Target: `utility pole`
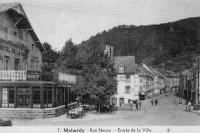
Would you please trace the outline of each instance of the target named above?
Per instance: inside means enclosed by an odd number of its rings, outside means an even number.
[[[197,89],[198,87],[197,95],[198,99],[197,104],[199,104],[199,57],[197,57],[197,64],[198,62],[197,67],[198,71],[197,69],[198,75],[198,86]]]

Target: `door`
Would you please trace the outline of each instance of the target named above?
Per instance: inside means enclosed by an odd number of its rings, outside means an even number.
[[[120,108],[121,106],[124,102],[124,98],[120,98],[119,100]]]
[[[18,95],[18,107],[29,107],[30,105],[30,95]]]

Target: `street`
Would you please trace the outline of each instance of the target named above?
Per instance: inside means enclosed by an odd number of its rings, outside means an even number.
[[[23,126],[27,125],[32,126],[50,126],[48,125],[55,126],[71,126],[75,125],[84,126],[127,126],[150,125],[171,125],[169,126],[178,125],[200,125],[200,118],[199,114],[195,113],[189,112],[184,111],[185,106],[183,105],[176,104],[176,102],[174,102],[175,97],[172,95],[167,97],[163,96],[159,97],[159,101],[157,106],[151,106],[150,99],[147,100],[142,103],[142,110],[126,111],[119,111],[109,114],[87,114],[81,119],[66,119],[66,116],[64,115],[54,118],[39,119],[29,120],[13,120],[13,126],[18,125]],[[177,103],[178,102],[178,98],[176,98]]]

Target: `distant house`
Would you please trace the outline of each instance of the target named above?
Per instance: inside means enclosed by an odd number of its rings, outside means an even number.
[[[152,92],[154,83],[154,75],[147,70],[142,66],[140,66],[136,64],[136,74],[138,74],[140,79],[140,87],[139,92],[140,96],[143,95],[148,96],[152,96]]]
[[[115,94],[111,97],[111,104],[115,105],[116,106],[122,106],[122,104],[131,103],[134,101],[132,100],[138,100],[139,98],[139,76],[140,75],[136,74],[135,63],[135,57],[133,56],[115,56],[114,59],[114,67],[116,71],[117,75],[117,90]]]
[[[165,89],[166,85],[166,79],[165,75],[160,72],[154,68],[152,68],[152,67],[145,64],[141,65],[147,70],[154,75],[153,91],[154,95],[156,95],[160,93],[161,91]]]

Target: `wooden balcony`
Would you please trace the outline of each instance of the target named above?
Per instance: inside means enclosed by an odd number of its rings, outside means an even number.
[[[18,80],[27,80],[27,71],[23,71],[13,70],[0,70],[0,80],[11,80],[13,81]]]

